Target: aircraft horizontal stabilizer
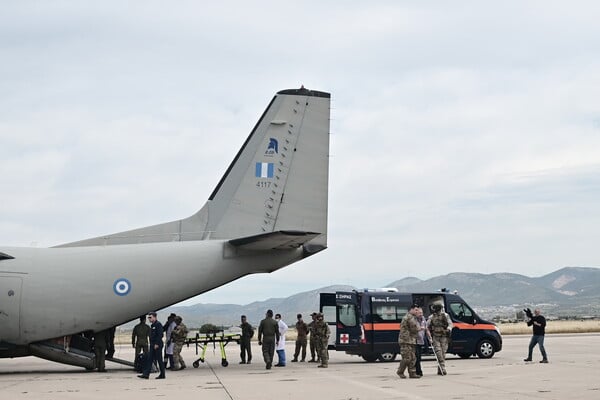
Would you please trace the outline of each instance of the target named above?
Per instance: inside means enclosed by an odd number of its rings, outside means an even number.
[[[262,251],[267,250],[283,250],[297,248],[301,246],[305,243],[322,234],[318,233],[301,231],[277,231],[230,240],[229,243],[241,249]]]

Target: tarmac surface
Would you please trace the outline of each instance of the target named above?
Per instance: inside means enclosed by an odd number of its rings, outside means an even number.
[[[108,373],[88,372],[81,368],[58,364],[32,357],[12,359],[0,359],[0,400],[29,399],[126,399],[130,400],[156,398],[217,400],[322,399],[348,400],[431,399],[600,399],[600,334],[576,334],[572,335],[547,335],[545,343],[550,363],[539,364],[541,357],[537,346],[534,352],[534,362],[524,363],[530,336],[505,336],[503,350],[490,359],[472,358],[465,360],[450,355],[447,364],[448,376],[437,376],[435,359],[428,359],[423,362],[424,377],[420,379],[399,379],[395,373],[399,361],[387,363],[366,363],[361,358],[330,350],[330,364],[328,369],[317,368],[315,363],[291,363],[293,343],[287,345],[288,366],[281,368],[266,369],[258,346],[254,341],[252,365],[239,365],[239,347],[233,343],[226,347],[229,367],[221,367],[220,350],[210,347],[206,354],[206,362],[193,369],[192,363],[196,358],[194,345],[184,349],[183,355],[189,367],[182,371],[168,371],[166,380],[155,380],[153,373],[149,380],[140,379],[129,367],[107,362]],[[132,359],[134,350],[130,347],[117,347],[116,358]]]

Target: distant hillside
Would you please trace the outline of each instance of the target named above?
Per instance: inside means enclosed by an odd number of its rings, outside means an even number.
[[[600,284],[600,268],[572,267],[567,267],[536,279],[538,284],[571,297],[591,297],[596,298]]]
[[[522,275],[505,273],[488,274],[466,273],[452,273],[447,275],[435,277],[425,281],[420,281],[407,284],[402,280],[390,283],[388,286],[397,288],[401,291],[432,291],[447,288],[452,291],[457,290],[461,296],[471,304],[479,306],[496,306],[529,303],[552,303],[564,301],[568,296],[552,289],[536,283],[535,278],[530,278]]]
[[[318,311],[319,305],[319,293],[325,292],[348,291],[356,288],[345,285],[335,285],[296,294],[286,298],[273,298],[244,305],[238,305],[228,304],[224,305],[200,303],[192,306],[182,307],[168,307],[163,314],[167,315],[172,312],[182,316],[188,326],[198,327],[206,323],[211,323],[219,325],[239,325],[241,315],[246,315],[250,323],[257,325],[264,317],[267,310],[271,309],[276,313],[282,314],[284,321],[291,325],[295,324],[297,312],[303,314],[306,320],[310,321],[309,315],[313,312]]]
[[[474,273],[453,273],[424,280],[412,277],[407,277],[381,286],[394,287],[403,292],[438,291],[443,288],[458,292],[483,318],[504,317],[514,317],[515,312],[526,306],[542,305],[545,316],[600,316],[600,268],[588,267],[567,267],[537,278],[533,278],[522,275],[509,273],[482,274]],[[319,293],[352,290],[357,288],[345,285],[334,285],[296,294],[286,298],[274,298],[245,305],[225,304],[199,304],[183,307],[170,307],[160,312],[163,316],[173,312],[183,317],[189,327],[198,327],[205,323],[228,326],[238,325],[240,315],[247,315],[249,321],[255,325],[263,318],[267,308],[282,314],[289,325],[294,324],[296,313],[302,313],[307,321],[312,311],[318,311]],[[124,327],[134,326],[130,323]]]
[[[536,305],[543,304],[546,314],[553,313],[560,316],[565,315],[600,315],[600,268],[588,267],[567,267],[537,278],[531,278],[523,275],[507,273],[486,274],[466,273],[452,273],[447,275],[435,277],[424,281],[413,278],[406,278],[391,283],[385,286],[395,287],[402,291],[429,291],[444,288],[457,291],[468,303],[477,308],[488,309],[492,307],[507,306],[513,306],[518,309],[522,306]]]

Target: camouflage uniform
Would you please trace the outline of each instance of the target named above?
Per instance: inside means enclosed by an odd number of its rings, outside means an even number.
[[[295,348],[294,357],[292,363],[298,361],[298,357],[301,351],[301,362],[304,362],[306,357],[307,337],[309,329],[307,324],[300,318],[296,324],[297,338],[295,344]]]
[[[446,375],[445,362],[445,355],[448,347],[449,335],[451,327],[450,327],[447,314],[441,310],[441,307],[436,307],[433,314],[430,315],[427,324],[432,335],[432,342],[437,359],[439,363],[438,374],[441,375]]]
[[[400,329],[399,338],[400,350],[402,359],[398,368],[397,373],[401,378],[405,378],[404,372],[408,367],[409,377],[412,378],[419,378],[420,376],[416,374],[416,356],[415,349],[417,341],[419,326],[414,315],[409,311],[402,320]]]
[[[320,357],[321,363],[318,367],[324,368],[328,368],[328,350],[327,350],[330,331],[328,324],[323,320],[323,315],[318,313],[317,320],[314,326],[314,332],[316,340],[317,350]]]
[[[173,355],[174,365],[174,369],[177,370],[186,368],[185,362],[181,356],[181,352],[182,348],[186,341],[188,332],[186,325],[182,322],[182,318],[178,316],[175,319],[176,326],[173,330],[171,336],[174,343]]]
[[[315,333],[316,315],[315,313],[312,317],[313,319],[308,325],[309,335],[310,333],[309,344],[311,356],[311,360],[308,361],[311,362],[320,362],[320,356],[317,350],[317,341]],[[315,358],[316,355],[316,360]]]

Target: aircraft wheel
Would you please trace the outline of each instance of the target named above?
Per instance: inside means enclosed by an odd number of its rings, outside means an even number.
[[[378,358],[380,362],[393,362],[396,358],[397,354],[392,352],[387,352],[380,354]]]
[[[479,358],[488,359],[486,358],[491,358],[494,354],[495,352],[493,343],[488,339],[484,339],[479,342],[479,343],[477,347],[477,354]]]
[[[199,366],[199,362],[198,361],[194,361],[193,363],[193,367],[196,368],[200,367]]]
[[[228,365],[228,361],[226,359],[222,359],[221,365],[224,367],[227,367]]]

